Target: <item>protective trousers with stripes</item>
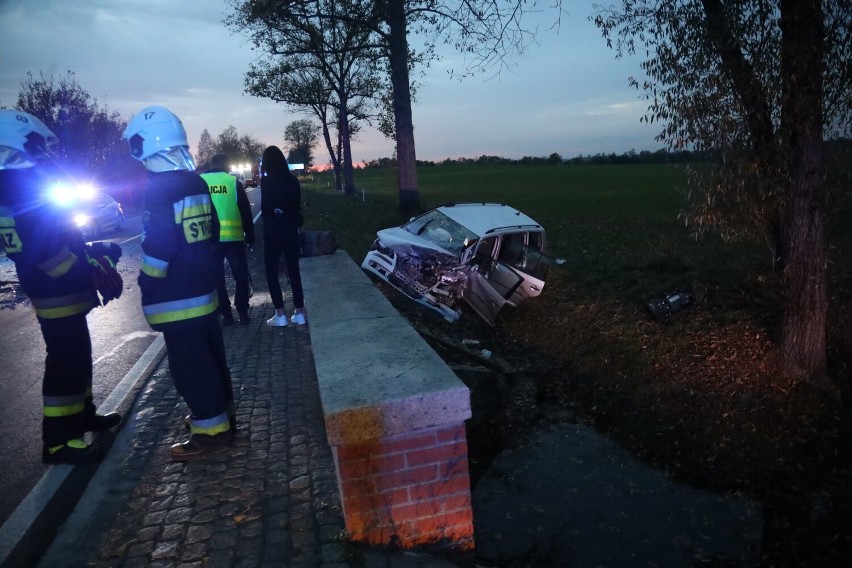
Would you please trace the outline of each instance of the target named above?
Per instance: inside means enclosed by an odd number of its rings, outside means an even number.
[[[46,348],[46,354],[42,390],[44,405],[42,432],[43,444],[47,447],[59,445],[72,439],[82,437],[96,409],[92,397],[92,346],[85,313],[72,316],[52,319],[39,319]]]
[[[163,331],[166,346],[170,373],[176,389],[189,407],[193,424],[197,422],[221,421],[226,425],[229,414],[233,414],[234,400],[230,371],[228,367],[223,336],[218,319],[207,316],[199,326]]]

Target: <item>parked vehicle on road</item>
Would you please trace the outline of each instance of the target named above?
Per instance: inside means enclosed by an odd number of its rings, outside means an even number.
[[[84,237],[87,241],[94,240],[111,231],[117,231],[124,228],[125,216],[121,204],[107,194],[99,191],[90,184],[63,181],[56,184],[51,188],[51,196],[54,201],[67,208],[70,217],[83,233]]]
[[[506,305],[514,306],[541,293],[551,260],[546,251],[546,236],[544,228],[527,215],[505,204],[489,203],[462,203],[442,206],[427,212],[398,227],[382,229],[360,266],[368,273],[389,284],[413,300],[437,312],[449,321],[457,321],[461,315],[459,302],[464,302],[489,324],[494,325],[498,314]]]

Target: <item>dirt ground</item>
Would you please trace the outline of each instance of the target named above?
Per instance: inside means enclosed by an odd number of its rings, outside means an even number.
[[[473,416],[468,427],[472,480],[475,485],[501,452],[524,445],[530,433],[569,422],[579,422],[604,435],[639,460],[690,486],[746,496],[761,504],[764,516],[760,561],[763,566],[847,566],[852,550],[852,435],[852,415],[839,390],[822,391],[782,379],[774,345],[765,326],[742,314],[718,314],[699,304],[663,327],[639,306],[581,303],[546,294],[502,315],[498,325],[490,328],[469,312],[453,325],[395,293],[388,297],[472,389]]]

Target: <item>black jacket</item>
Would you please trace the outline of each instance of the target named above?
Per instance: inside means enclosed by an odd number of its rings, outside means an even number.
[[[155,331],[200,325],[216,317],[218,308],[213,247],[218,242],[219,224],[209,194],[208,186],[197,173],[184,171],[150,173],[144,201],[142,250],[144,254],[139,283],[142,294],[143,311],[149,324]]]
[[[297,229],[301,224],[301,191],[299,179],[292,175],[287,175],[279,177],[264,177],[261,181],[261,212],[265,229],[277,227],[284,229]]]
[[[92,267],[89,263],[84,240],[80,231],[73,223],[69,210],[52,203],[47,194],[48,180],[34,168],[19,170],[0,170],[0,241],[8,256],[15,264],[20,285],[29,298],[39,319],[54,319],[87,313],[99,303],[92,279]]]

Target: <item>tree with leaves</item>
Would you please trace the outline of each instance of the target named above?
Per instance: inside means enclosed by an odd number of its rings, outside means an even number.
[[[309,120],[305,119],[301,119],[288,124],[284,133],[284,140],[289,144],[288,148],[288,162],[293,163],[303,163],[306,169],[313,165],[313,147],[318,143],[318,133],[319,127]]]
[[[216,148],[211,135],[206,128],[201,133],[195,157],[198,167],[204,169],[210,164],[213,157],[216,153]]]
[[[21,86],[16,107],[41,119],[59,137],[59,143],[51,148],[50,157],[60,168],[74,177],[94,180],[101,185],[102,189],[117,199],[127,202],[135,199],[134,189],[141,189],[140,183],[145,182],[139,175],[138,163],[130,157],[122,135],[126,123],[117,112],[111,112],[107,107],[103,106],[79,85],[73,72],[69,71],[58,79],[40,74],[36,79],[31,72]]]
[[[265,147],[262,143],[258,141],[249,135],[240,136],[235,126],[231,125],[219,134],[213,147],[213,154],[221,153],[227,156],[229,164],[256,164]]]
[[[323,0],[230,0],[235,13],[227,23],[235,29],[248,29],[256,46],[277,46],[286,41],[293,29],[299,27],[302,20],[319,21],[323,27],[343,20],[368,29],[370,34],[360,50],[378,50],[386,59],[392,94],[391,98],[398,165],[398,183],[400,206],[404,214],[420,210],[420,198],[417,180],[410,70],[412,63],[419,58],[410,47],[409,34],[419,36],[424,46],[423,61],[429,61],[435,41],[442,40],[468,57],[465,74],[505,65],[509,54],[522,52],[534,40],[535,32],[524,28],[522,24],[523,14],[539,9],[539,0],[348,0],[336,3]],[[555,0],[550,6],[561,13],[561,0]],[[269,12],[276,12],[281,16],[273,21],[268,20]],[[344,4],[347,9],[344,14],[336,8]],[[261,24],[253,31],[247,26]]]
[[[344,190],[350,195],[355,192],[351,151],[351,133],[348,127],[357,119],[369,119],[369,115],[361,115],[366,100],[376,99],[383,86],[379,77],[377,62],[381,60],[381,54],[376,48],[368,46],[371,30],[363,24],[368,15],[357,11],[364,9],[364,4],[347,0],[320,0],[316,2],[283,4],[266,0],[255,0],[236,7],[229,25],[250,35],[255,45],[271,56],[252,65],[246,75],[246,91],[256,96],[262,96],[298,108],[304,108],[320,120],[324,133],[329,132],[329,122],[333,119],[342,148],[342,156],[335,156],[329,135],[326,140],[338,180],[338,165],[343,167]],[[330,16],[318,17],[313,10]]]
[[[711,169],[694,170],[686,193],[692,205],[683,216],[698,231],[716,230],[728,239],[759,235],[769,243],[780,274],[782,295],[781,349],[789,374],[826,387],[826,255],[824,237],[825,200],[824,139],[852,132],[852,28],[852,1],[843,0],[627,0],[619,7],[600,8],[594,20],[618,54],[639,52],[649,54],[642,66],[649,80],[632,83],[643,90],[650,103],[646,120],[664,123],[659,139],[675,149],[696,148],[719,156]]]

